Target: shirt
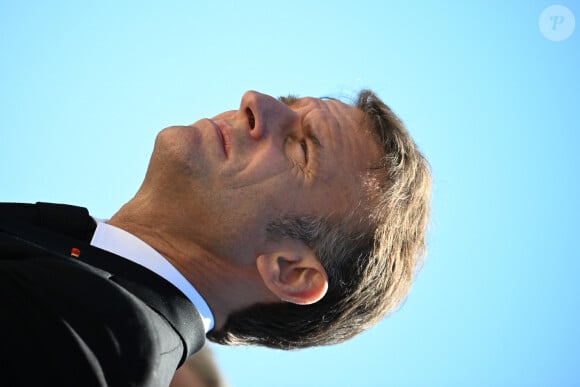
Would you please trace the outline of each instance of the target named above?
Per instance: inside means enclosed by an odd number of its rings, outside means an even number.
[[[120,256],[148,269],[160,276],[172,284],[182,292],[195,306],[201,315],[206,333],[214,327],[214,318],[210,308],[203,298],[186,278],[164,257],[146,243],[137,237],[126,231],[96,219],[97,225],[96,229],[90,244],[94,246]]]

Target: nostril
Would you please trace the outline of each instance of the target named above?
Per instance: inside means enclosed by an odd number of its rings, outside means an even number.
[[[246,108],[246,110],[245,111],[247,116],[250,129],[254,129],[255,125],[255,118],[253,113],[250,108]]]

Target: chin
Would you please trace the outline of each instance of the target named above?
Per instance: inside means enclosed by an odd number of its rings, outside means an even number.
[[[190,177],[193,175],[206,175],[206,170],[207,162],[204,158],[204,154],[202,146],[202,136],[197,128],[189,126],[172,126],[164,129],[157,135],[153,152],[151,158],[148,171],[157,174],[167,177],[169,179],[168,184],[171,184],[171,179],[182,177]]]

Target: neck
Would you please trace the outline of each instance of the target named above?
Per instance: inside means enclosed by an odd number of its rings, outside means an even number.
[[[195,288],[202,296],[208,304],[214,316],[215,329],[222,327],[231,313],[244,308],[256,302],[268,302],[264,298],[263,286],[259,278],[255,265],[242,265],[223,259],[210,251],[201,243],[195,239],[195,234],[176,229],[174,219],[167,216],[165,211],[159,212],[145,206],[139,206],[135,201],[131,201],[125,205],[107,222],[132,234],[144,241],[166,258]]]

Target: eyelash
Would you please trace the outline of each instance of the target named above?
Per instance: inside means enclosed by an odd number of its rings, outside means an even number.
[[[299,142],[304,152],[305,158],[305,164],[309,163],[308,162],[308,146],[306,141],[304,140],[303,140]]]

